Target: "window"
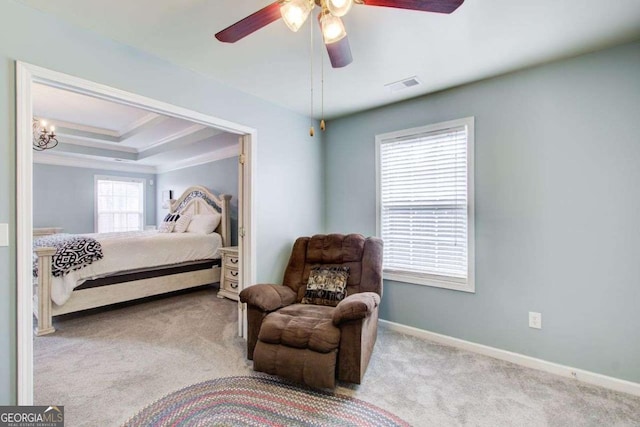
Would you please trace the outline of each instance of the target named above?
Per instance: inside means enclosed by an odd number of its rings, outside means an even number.
[[[144,196],[145,180],[141,179],[121,177],[95,176],[95,183],[95,226],[98,233],[144,230]]]
[[[384,241],[384,278],[399,281],[474,292],[474,230],[473,191],[473,152],[474,118],[464,119],[396,132],[376,136],[378,211],[377,218],[378,234]]]

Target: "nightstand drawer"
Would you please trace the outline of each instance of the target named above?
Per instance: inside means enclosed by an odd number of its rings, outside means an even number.
[[[229,291],[236,293],[238,292],[238,283],[237,279],[235,280],[227,279],[224,284],[224,288]]]
[[[223,260],[226,267],[233,269],[238,269],[239,261],[239,257],[235,256],[227,255],[225,255]]]
[[[225,269],[225,273],[224,276],[225,280],[238,281],[239,279],[239,272],[236,270]]]

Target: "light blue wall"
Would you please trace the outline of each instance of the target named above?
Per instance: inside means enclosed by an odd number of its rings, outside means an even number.
[[[238,194],[238,156],[220,160],[200,165],[159,174],[157,178],[158,183],[157,188],[158,192],[157,217],[157,223],[160,223],[169,210],[162,208],[162,201],[159,193],[166,190],[173,190],[173,198],[178,198],[187,188],[193,185],[202,185],[208,188],[216,195],[223,194],[227,194],[232,195],[231,204],[231,231],[232,237],[231,246],[237,245]]]
[[[326,134],[326,231],[375,234],[375,178],[374,135],[469,116],[475,116],[476,294],[386,281],[380,317],[392,321],[640,383],[640,225],[640,42],[499,77],[413,100],[331,121]],[[542,331],[528,328],[528,311],[542,312]]]
[[[94,195],[95,191],[94,176],[99,175],[139,178],[146,179],[145,194],[145,225],[156,225],[156,205],[155,174],[144,174],[42,164],[33,164],[33,227],[62,227],[64,233],[95,233],[94,220],[95,204]]]
[[[308,118],[224,85],[217,81],[179,67],[132,48],[62,22],[12,0],[0,1],[0,196],[0,222],[9,222],[12,232],[10,248],[0,247],[0,405],[16,402],[16,336],[15,221],[16,215],[15,192],[15,59],[66,73],[242,124],[258,130],[256,190],[255,204],[257,243],[257,277],[262,282],[281,281],[284,267],[293,241],[297,236],[315,233],[323,230],[323,179],[321,138],[308,138]],[[47,30],[34,32],[34,28]]]

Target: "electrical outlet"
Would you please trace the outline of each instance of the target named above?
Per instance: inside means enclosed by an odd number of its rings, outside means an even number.
[[[535,312],[529,312],[529,327],[537,329],[542,329],[541,313]]]

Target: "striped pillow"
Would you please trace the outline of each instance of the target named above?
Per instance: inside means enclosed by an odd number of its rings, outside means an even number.
[[[163,222],[176,222],[180,217],[180,215],[178,214],[167,214],[163,220]]]
[[[181,216],[180,216],[178,220],[176,222],[173,232],[178,233],[184,233],[187,229],[192,218],[192,214],[185,214]]]

